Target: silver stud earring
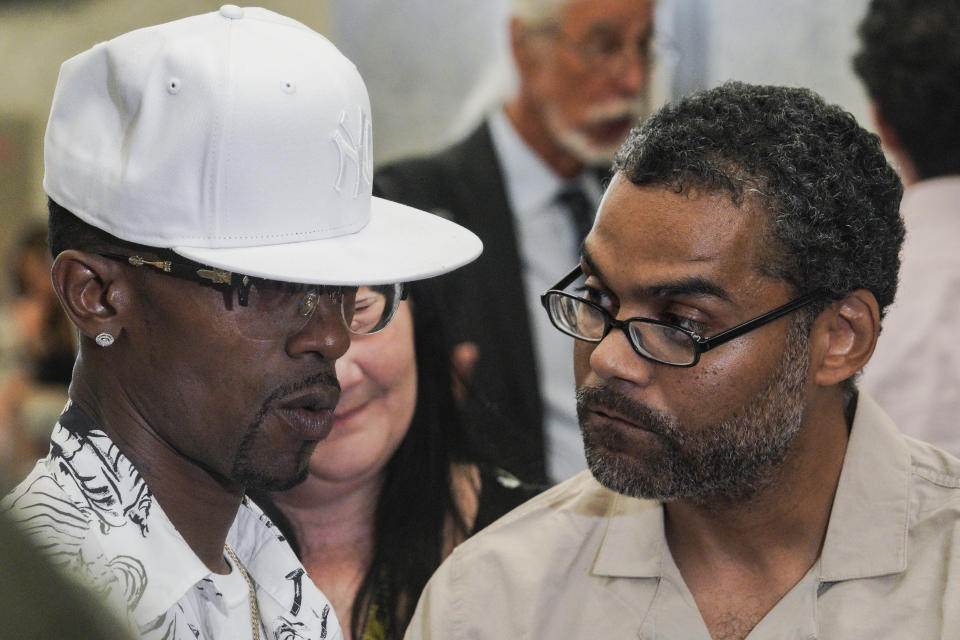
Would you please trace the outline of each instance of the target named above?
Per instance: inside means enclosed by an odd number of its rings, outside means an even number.
[[[102,332],[95,337],[95,341],[99,347],[109,347],[115,342],[115,338],[111,334],[106,332]]]

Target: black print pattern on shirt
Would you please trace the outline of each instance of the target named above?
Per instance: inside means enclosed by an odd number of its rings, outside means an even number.
[[[286,575],[285,578],[294,582],[294,597],[292,606],[290,611],[291,615],[296,616],[298,615],[302,604],[302,578],[305,573],[304,568],[298,568]]]
[[[139,528],[140,534],[145,537],[148,530],[147,520],[153,503],[153,497],[141,476],[115,445],[105,436],[98,438],[96,431],[85,433],[71,433],[62,445],[53,442],[51,456],[59,462],[60,469],[75,480],[93,514],[99,519],[102,532],[109,533],[109,528],[124,526],[129,521]],[[100,475],[85,475],[73,466],[75,455],[82,451],[96,457],[102,465]],[[97,444],[106,445],[103,450]],[[95,443],[94,437],[101,441]]]
[[[132,463],[84,413],[72,405],[62,416],[52,435],[50,454],[0,503],[0,507],[54,562],[96,591],[94,596],[126,621],[135,636],[148,640],[226,640],[219,616],[211,614],[221,600],[214,582],[199,574],[204,568],[166,516]],[[301,565],[265,515],[252,503],[243,503],[233,524],[240,554],[256,571],[257,593],[266,636],[272,640],[315,640],[332,636],[343,638],[335,622],[327,620],[329,604],[310,581],[305,581]],[[262,587],[261,582],[275,586],[276,593]],[[185,578],[179,574],[182,567],[188,574]]]
[[[276,622],[275,640],[309,640],[308,636],[301,633],[301,631],[308,631],[303,623],[299,622],[292,622],[281,616]],[[321,637],[325,637],[325,632]]]
[[[53,562],[76,574],[97,593],[106,599],[122,602],[129,610],[136,607],[145,590],[147,580],[144,566],[137,558],[120,554],[108,557],[101,553],[95,557],[88,557],[81,546],[91,526],[98,526],[103,534],[108,535],[116,528],[132,526],[144,537],[153,498],[133,466],[102,432],[70,433],[51,447],[51,461],[57,465],[62,473],[73,479],[82,496],[82,501],[73,501],[66,498],[70,493],[51,475],[37,477],[24,495],[46,495],[46,501],[30,503],[19,516],[29,537],[44,547]],[[95,456],[103,465],[102,474],[85,474],[74,466],[74,458],[81,453]],[[17,509],[16,501],[11,508]]]

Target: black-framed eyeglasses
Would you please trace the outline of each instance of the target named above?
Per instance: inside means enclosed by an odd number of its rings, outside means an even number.
[[[663,321],[640,317],[617,320],[604,308],[585,299],[563,291],[567,287],[583,274],[579,264],[556,284],[541,295],[541,301],[553,325],[562,332],[584,342],[599,343],[615,328],[623,331],[635,352],[642,357],[663,364],[679,367],[691,367],[697,364],[701,354],[797,310],[825,296],[823,291],[810,292],[759,316],[741,323],[714,336],[706,338],[689,329]]]
[[[337,305],[346,327],[354,334],[372,334],[384,328],[392,318],[401,301],[407,297],[407,289],[404,283],[381,285],[345,286],[313,285],[287,282],[249,276],[207,266],[187,260],[152,260],[136,255],[124,255],[112,253],[99,253],[104,257],[135,267],[149,266],[164,274],[179,278],[237,290],[238,314],[238,327],[243,334],[253,339],[270,339],[294,334],[303,329],[313,316],[324,298]]]

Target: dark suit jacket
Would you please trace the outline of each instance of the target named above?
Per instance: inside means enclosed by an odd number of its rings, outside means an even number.
[[[485,244],[482,256],[473,263],[440,279],[450,307],[452,336],[477,343],[480,355],[472,380],[472,395],[465,410],[466,426],[479,453],[492,464],[505,468],[528,482],[546,481],[542,408],[514,223],[488,127],[486,122],[464,140],[436,155],[402,161],[385,167],[375,173],[374,194],[448,217],[475,232]]]

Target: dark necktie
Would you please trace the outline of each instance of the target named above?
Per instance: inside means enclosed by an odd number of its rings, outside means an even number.
[[[581,243],[591,229],[595,214],[595,208],[584,192],[578,180],[566,184],[557,196],[557,201],[570,212],[576,234],[577,247]]]

